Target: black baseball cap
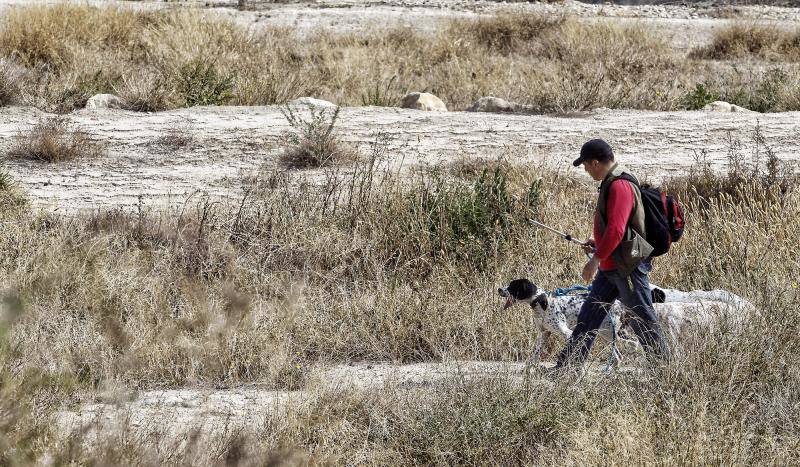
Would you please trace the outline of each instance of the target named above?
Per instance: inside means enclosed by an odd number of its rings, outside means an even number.
[[[573,166],[578,166],[585,161],[594,159],[603,162],[614,160],[614,157],[612,149],[603,139],[593,139],[588,141],[582,146],[579,157],[573,161]]]

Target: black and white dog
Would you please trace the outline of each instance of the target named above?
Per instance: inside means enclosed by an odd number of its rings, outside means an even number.
[[[527,365],[537,365],[541,359],[544,349],[549,353],[550,349],[545,349],[545,345],[550,342],[552,335],[561,336],[565,341],[571,337],[572,331],[576,324],[578,315],[585,300],[584,296],[573,295],[555,296],[537,288],[537,286],[527,279],[515,279],[506,287],[498,289],[498,293],[506,299],[504,310],[518,303],[527,303],[533,308],[533,318],[537,331],[537,335],[533,353]],[[597,337],[610,343],[613,339],[612,328],[612,319],[617,333],[617,343],[635,348],[639,345],[637,340],[626,335],[621,330],[622,305],[616,301],[612,306],[610,312],[599,328]],[[613,357],[618,363],[623,358],[615,347]]]
[[[570,337],[577,322],[577,317],[587,296],[573,295],[555,296],[540,289],[528,279],[515,279],[506,287],[498,289],[498,293],[506,299],[504,310],[518,303],[527,303],[532,307],[535,326],[538,332],[529,364],[536,364],[540,361],[543,350],[551,335],[561,336],[565,341]],[[723,308],[753,308],[752,304],[732,293],[722,290],[684,292],[673,289],[665,289],[651,285],[653,303],[656,313],[670,335],[674,338],[686,324],[693,323],[704,324],[714,318],[710,307]],[[610,343],[613,338],[611,322],[617,331],[616,342],[620,346],[635,349],[639,348],[638,340],[625,331],[623,316],[626,308],[618,300],[611,305],[610,312],[598,330],[597,337]],[[622,358],[618,349],[614,347],[612,357],[617,364]]]

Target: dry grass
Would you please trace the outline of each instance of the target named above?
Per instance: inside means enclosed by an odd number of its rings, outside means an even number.
[[[770,26],[751,23],[736,23],[715,33],[711,44],[693,51],[692,55],[699,58],[726,60],[750,57],[756,57],[776,61],[800,61],[800,30],[786,30]]]
[[[329,167],[347,161],[351,161],[357,158],[355,150],[349,145],[342,141],[335,127],[339,114],[340,108],[331,109],[317,108],[309,105],[304,109],[293,108],[288,106],[281,110],[292,128],[285,136],[287,146],[279,159],[286,167],[296,169]]]
[[[62,117],[54,117],[41,120],[26,131],[22,130],[14,138],[14,143],[7,155],[8,157],[52,163],[72,161],[78,159],[96,157],[102,154],[103,150],[100,144],[91,139],[86,133],[76,128],[66,119]]]
[[[18,409],[2,412],[4,443],[20,447],[6,452],[4,461],[34,459],[44,450],[82,463],[93,459],[216,462],[228,456],[257,459],[285,455],[320,460],[361,457],[377,463],[481,463],[491,452],[520,463],[602,462],[609,459],[638,463],[776,462],[795,447],[798,399],[797,282],[800,270],[795,249],[800,240],[800,191],[791,179],[773,179],[763,163],[754,178],[706,175],[708,187],[732,179],[739,185],[728,189],[745,196],[700,197],[692,190],[680,192],[691,219],[686,236],[657,265],[652,281],[684,289],[724,287],[758,303],[761,314],[749,316],[745,327],[690,331],[680,343],[683,352],[676,362],[644,378],[622,375],[596,383],[568,381],[546,387],[537,382],[519,388],[508,378],[470,383],[455,381],[434,385],[429,392],[401,392],[330,393],[308,386],[308,369],[315,365],[359,360],[434,361],[442,359],[521,360],[527,357],[532,329],[524,308],[501,313],[494,289],[512,277],[527,276],[547,288],[576,282],[581,253],[570,245],[525,224],[530,214],[574,233],[586,232],[592,208],[592,187],[572,176],[535,167],[512,167],[502,160],[481,171],[472,162],[427,170],[401,181],[381,168],[390,154],[379,140],[368,158],[354,168],[325,171],[323,183],[312,183],[297,172],[263,172],[241,204],[191,203],[178,212],[104,212],[73,218],[42,214],[24,206],[6,205],[0,211],[5,230],[0,239],[0,276],[6,291],[2,353],[6,388],[0,402]],[[306,388],[315,397],[245,440],[232,434],[215,440],[208,451],[153,451],[152,440],[108,432],[94,449],[48,443],[42,417],[80,392],[115,383],[133,389],[190,385],[229,385],[255,381],[273,388]],[[751,152],[758,141],[741,141],[740,153]]]
[[[504,13],[498,16],[445,22],[435,33],[420,33],[407,28],[376,29],[355,34],[335,34],[322,30],[305,38],[288,29],[248,30],[224,18],[195,10],[145,12],[122,9],[63,5],[52,7],[14,8],[0,26],[0,56],[11,57],[38,79],[25,80],[21,89],[9,88],[15,101],[53,111],[67,111],[81,107],[92,94],[107,92],[119,94],[130,109],[148,111],[195,105],[248,105],[283,104],[296,97],[312,96],[345,105],[395,105],[406,91],[429,91],[439,96],[451,109],[464,109],[480,97],[494,94],[529,106],[538,112],[566,112],[597,107],[656,109],[682,109],[685,95],[700,81],[727,83],[736,69],[678,57],[661,38],[642,27],[580,22],[573,18]],[[766,109],[770,111],[798,107],[797,99],[786,99]],[[758,83],[760,73],[739,76],[743,84]],[[798,70],[786,69],[796,82]]]

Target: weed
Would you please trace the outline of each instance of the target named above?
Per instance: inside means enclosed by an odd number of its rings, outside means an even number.
[[[187,107],[198,106],[223,105],[232,97],[233,81],[233,76],[224,76],[219,73],[214,63],[208,63],[203,60],[196,60],[181,67],[178,73],[177,84],[177,91],[184,101]]]
[[[185,148],[193,143],[195,139],[191,122],[187,120],[183,122],[178,122],[170,127],[160,136],[155,141],[156,145],[169,151],[174,151]]]
[[[376,82],[374,89],[368,90],[366,94],[362,96],[361,103],[365,106],[374,106],[389,107],[396,106],[401,98],[402,92],[395,92],[392,88],[397,77],[395,74],[388,82],[384,88],[381,88],[380,82]]]
[[[740,58],[752,56],[768,59],[800,60],[800,30],[789,31],[774,27],[747,23],[737,23],[716,32],[710,45],[696,49],[690,55],[694,57],[721,60]]]
[[[102,146],[90,138],[85,132],[73,127],[65,117],[54,117],[41,120],[28,131],[21,131],[15,136],[13,145],[8,154],[10,157],[33,160],[51,163],[71,161],[76,159],[97,157],[103,153]]]
[[[700,110],[712,102],[720,100],[719,93],[713,91],[708,88],[706,84],[702,83],[697,83],[694,90],[690,92],[684,97],[683,104],[687,110]]]
[[[282,108],[282,112],[292,129],[284,134],[288,145],[281,156],[281,160],[288,168],[317,168],[330,166],[346,160],[351,160],[355,158],[355,153],[346,143],[342,142],[335,128],[339,116],[340,108],[332,110],[308,105],[307,110],[310,117],[306,118],[296,109],[289,106]]]

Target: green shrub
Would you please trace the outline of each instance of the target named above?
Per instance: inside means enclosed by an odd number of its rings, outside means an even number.
[[[691,91],[684,97],[683,102],[684,107],[688,110],[700,110],[710,103],[720,99],[719,93],[710,90],[706,84],[698,83],[693,91]]]
[[[213,63],[207,63],[203,60],[198,59],[181,67],[178,74],[177,87],[178,92],[183,98],[187,107],[200,106],[223,105],[233,96],[233,77],[228,75],[221,75]]]
[[[755,111],[764,113],[779,110],[784,98],[784,94],[787,86],[791,86],[788,74],[784,71],[778,68],[774,68],[767,71],[759,78],[748,81],[748,85],[735,89],[731,89],[723,93],[721,98],[726,101],[746,108]]]
[[[388,82],[385,87],[381,87],[380,82],[376,81],[374,89],[368,89],[366,94],[362,95],[361,103],[365,106],[369,106],[392,107],[397,105],[403,93],[395,90],[393,86],[397,77],[395,74]]]

